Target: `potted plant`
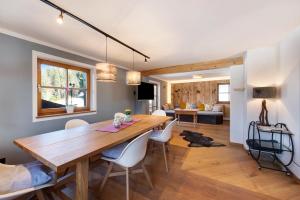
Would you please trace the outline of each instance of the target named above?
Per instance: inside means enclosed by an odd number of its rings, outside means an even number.
[[[131,109],[125,109],[124,114],[125,112],[126,117],[125,115],[125,120],[123,121],[127,122],[131,122],[132,120],[132,118],[131,113],[132,113]]]

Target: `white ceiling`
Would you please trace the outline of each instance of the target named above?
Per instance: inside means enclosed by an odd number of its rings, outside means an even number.
[[[57,4],[132,46],[150,56],[152,62],[144,63],[142,58],[136,55],[137,66],[139,70],[180,64],[184,64],[223,58],[239,54],[247,49],[275,44],[288,33],[300,25],[300,0],[170,0],[52,0]],[[4,28],[56,45],[93,57],[103,59],[105,47],[105,38],[94,31],[66,16],[64,24],[59,26],[56,22],[56,18],[59,13],[58,11],[37,0],[1,0],[0,13],[0,28]],[[130,67],[133,54],[127,49],[113,42],[109,42],[109,60],[117,64]]]
[[[195,82],[202,81],[215,80],[230,79],[230,68],[222,68],[218,69],[205,70],[189,72],[179,73],[166,74],[156,75],[152,75],[151,77],[161,80],[167,81],[171,83],[188,82]],[[193,75],[200,75],[203,77],[200,79],[193,79]]]

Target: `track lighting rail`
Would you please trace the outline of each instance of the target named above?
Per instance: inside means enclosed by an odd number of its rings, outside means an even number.
[[[76,20],[82,23],[98,32],[111,39],[124,46],[141,55],[146,58],[145,59],[145,60],[150,59],[150,57],[143,53],[137,50],[123,42],[116,38],[103,31],[91,24],[77,16],[73,14],[59,6],[47,0],[39,0],[54,8]]]

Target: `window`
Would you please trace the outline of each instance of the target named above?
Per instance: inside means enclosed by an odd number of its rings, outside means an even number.
[[[37,81],[38,93],[37,97],[38,109],[38,116],[61,114],[65,113],[65,106],[73,105],[75,108],[74,112],[90,111],[90,69],[79,67],[52,61],[41,59],[37,59],[37,66],[38,67],[37,74]]]
[[[230,85],[226,83],[222,84],[224,83],[220,84],[218,84],[218,102],[221,103],[229,103],[230,101]]]

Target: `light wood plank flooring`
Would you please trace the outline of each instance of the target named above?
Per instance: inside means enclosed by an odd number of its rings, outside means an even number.
[[[283,173],[267,170],[258,170],[256,164],[241,146],[233,145],[229,145],[229,126],[227,122],[223,125],[206,125],[202,124],[195,128],[191,126],[177,126],[174,129],[174,136],[170,143],[168,157],[170,172],[166,174],[161,151],[149,152],[146,159],[146,166],[149,172],[155,188],[151,190],[142,174],[131,175],[130,182],[131,193],[130,195],[132,200],[207,200],[215,199],[230,200],[241,199],[245,200],[270,199],[288,199],[293,200],[300,199],[300,185],[292,178],[287,176]],[[117,177],[109,179],[102,193],[98,195],[98,187],[107,167],[107,163],[101,162],[97,162],[92,165],[90,175],[90,199],[121,200],[125,200],[125,177]],[[178,134],[183,130],[193,130],[201,132],[208,136],[212,137],[217,141],[226,144],[226,147],[204,148],[188,148],[187,143]],[[64,190],[70,196],[74,196],[74,184]]]

